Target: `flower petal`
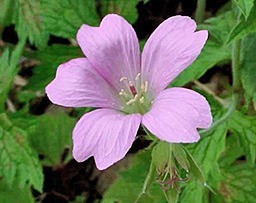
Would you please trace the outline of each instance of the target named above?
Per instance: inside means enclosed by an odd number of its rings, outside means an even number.
[[[143,116],[142,123],[149,130],[157,137],[162,140],[167,141],[171,143],[187,143],[194,142],[198,141],[200,137],[196,129],[197,128],[208,128],[212,122],[212,118],[209,104],[205,98],[196,92],[188,89],[182,88],[171,88],[163,91],[156,97],[150,111]]]
[[[92,156],[94,156],[97,168],[101,170],[105,169],[113,164],[123,158],[130,148],[134,140],[140,124],[141,120],[141,115],[138,114],[124,115],[117,111],[109,109],[99,109],[86,114],[85,114],[77,123],[73,132],[73,156],[78,162],[82,162]]]
[[[109,107],[118,109],[120,105],[120,101],[117,99],[119,98],[117,94],[114,90],[97,72],[92,66],[86,58],[78,58],[62,64],[58,67],[55,79],[46,87],[46,91],[47,95],[52,102],[56,104],[68,107]]]
[[[142,76],[144,81],[148,81],[149,85],[149,90],[153,97],[162,90],[178,75],[196,59],[205,43],[207,39],[208,34],[206,30],[195,32],[196,26],[195,22],[189,17],[179,16],[175,16],[166,20],[155,30],[146,43],[142,55]]]
[[[99,74],[108,81],[108,82],[119,90],[123,88],[120,82],[120,78],[127,77],[129,81],[133,81],[136,76],[140,71],[140,59],[138,41],[135,31],[132,27],[126,20],[119,16],[114,14],[112,14],[105,16],[99,27],[93,27],[86,25],[82,25],[77,34],[77,40],[83,52],[86,56],[92,65],[98,70]]]

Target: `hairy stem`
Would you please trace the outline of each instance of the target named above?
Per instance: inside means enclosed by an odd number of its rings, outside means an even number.
[[[225,105],[225,101],[216,95],[215,92],[214,92],[209,88],[205,85],[196,80],[192,82],[197,86],[197,87],[211,95],[217,102],[223,106]]]
[[[206,0],[198,0],[197,3],[196,11],[195,15],[195,19],[198,24],[202,23],[204,21],[205,15],[206,4]]]

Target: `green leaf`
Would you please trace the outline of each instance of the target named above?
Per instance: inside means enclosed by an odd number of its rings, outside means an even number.
[[[125,203],[128,201],[131,202],[135,202],[141,192],[145,180],[150,167],[151,157],[151,150],[146,150],[148,151],[141,152],[135,155],[132,160],[131,165],[128,169],[120,173],[120,177],[112,184],[104,194],[102,203],[110,203],[114,202]],[[137,203],[145,203],[149,202],[156,203],[165,203],[166,200],[162,191],[159,184],[153,182],[151,186],[147,192],[143,194]]]
[[[254,0],[234,0],[234,1],[238,6],[245,18],[249,18],[248,17],[251,11],[254,4]]]
[[[236,22],[236,17],[233,12],[229,11],[227,11],[215,17],[210,18],[205,21],[204,24],[199,25],[198,28],[199,30],[204,29],[208,30],[209,34],[209,38],[221,46],[225,46],[225,44],[227,40],[228,35],[230,34],[230,30],[234,27],[237,21]]]
[[[218,161],[221,155],[225,148],[225,142],[226,138],[227,128],[226,124],[222,124],[210,135],[207,136],[200,139],[199,143],[192,144],[187,146],[192,155],[193,156],[187,156],[191,158],[190,163],[192,167],[190,169],[193,175],[196,176],[199,181],[192,181],[185,185],[185,187],[182,191],[180,198],[180,202],[196,202],[200,203],[203,202],[204,195],[204,191],[206,191],[206,188],[211,190],[208,185],[204,181],[208,179],[211,171],[215,169],[214,174],[216,176],[218,168]],[[193,167],[193,163],[198,165]],[[195,161],[192,160],[194,157]],[[205,175],[202,175],[202,171],[203,173]],[[193,172],[191,169],[194,169]],[[212,180],[210,179],[209,183]]]
[[[203,189],[202,185],[195,181],[193,181],[186,184],[186,186],[182,191],[180,197],[180,201],[178,201],[182,203],[185,202],[189,203],[192,202],[201,203],[202,201],[203,193]]]
[[[253,164],[255,163],[256,155],[256,117],[254,116],[246,116],[241,113],[237,111],[232,115],[232,116],[228,123],[230,129],[236,133],[239,137],[241,143],[246,153],[246,156],[250,163]]]
[[[13,2],[9,0],[0,0],[0,6],[1,4],[0,11],[0,30],[5,26],[7,26],[11,24],[12,22],[12,17],[15,7],[13,6]]]
[[[256,167],[254,166],[248,166],[248,164],[240,164],[228,168],[224,170],[223,169],[224,177],[224,181],[219,184],[219,189],[218,187],[219,192],[223,197],[225,201],[226,202],[247,203],[251,203],[255,202],[256,196],[255,189],[256,191],[256,184],[255,186],[256,178],[255,174],[256,172]]]
[[[220,167],[224,168],[225,167],[229,167],[239,158],[244,155],[244,150],[239,141],[239,136],[236,134],[232,133],[230,137],[229,135],[226,140],[226,146],[225,150],[222,155],[219,163]]]
[[[231,52],[229,47],[223,47],[210,40],[208,40],[201,53],[194,63],[184,70],[171,84],[171,86],[182,86],[191,81],[195,80],[199,78],[208,70],[220,62],[231,59]]]
[[[38,51],[33,55],[30,56],[41,61],[41,64],[33,69],[33,76],[30,78],[29,83],[25,88],[27,90],[37,91],[39,90],[44,91],[45,86],[55,77],[56,72],[57,68],[60,64],[65,62],[71,59],[79,57],[83,55],[78,47],[71,46],[57,45],[56,46],[52,46],[48,47],[43,51]]]
[[[197,163],[202,170],[205,177],[207,178],[208,174],[215,164],[216,165],[219,158],[222,152],[224,151],[225,147],[225,143],[227,130],[227,126],[224,124],[222,124],[210,135],[204,137],[200,139],[198,143],[188,145],[188,148]]]
[[[0,122],[2,126],[0,126],[0,175],[7,184],[11,187],[16,179],[19,187],[23,188],[28,183],[34,187],[37,190],[41,192],[43,185],[43,179],[42,168],[40,164],[36,153],[33,151],[28,142],[26,132],[19,128],[18,128],[11,123],[8,118],[5,114],[0,114]]]
[[[41,13],[44,25],[46,29],[50,34],[61,37],[68,38],[75,38],[77,32],[81,25],[86,23],[92,26],[99,25],[99,21],[100,19],[96,11],[95,1],[91,0],[75,0],[77,1],[69,0],[41,0]]]
[[[15,184],[10,189],[8,186],[3,180],[0,180],[0,202],[5,203],[5,202],[8,203],[33,203],[35,202],[32,194],[29,185],[27,185],[23,188],[20,188],[19,186]]]
[[[228,44],[235,40],[241,39],[242,38],[251,33],[252,33],[256,32],[256,5],[255,3],[250,14],[247,19],[245,19],[241,17],[238,23],[232,30],[228,38],[226,43]]]
[[[30,42],[40,48],[44,48],[47,44],[48,38],[48,34],[45,30],[43,25],[42,22],[40,14],[40,1],[34,0],[18,0],[13,2],[13,6],[15,7],[15,11],[13,17],[13,21],[15,24],[15,28],[17,32],[18,36],[20,40],[25,40],[28,38]]]
[[[25,42],[23,41],[19,43],[11,53],[9,49],[6,49],[0,58],[0,111],[1,113],[4,109],[4,104],[6,100],[13,81],[18,71],[17,65],[21,56]]]
[[[256,53],[256,34],[251,34],[242,40],[241,49],[241,72],[242,76],[241,78],[243,87],[244,87],[246,93],[252,98],[253,98],[255,110],[256,108],[256,85],[255,81],[256,75],[255,67],[256,63],[256,57],[255,59]]]
[[[127,1],[119,0],[102,0],[101,3],[102,8],[102,12],[103,16],[104,16],[110,13],[115,13],[120,15],[125,18],[128,22],[132,24],[133,23],[137,20],[138,15],[136,7],[138,3],[138,0],[131,0]]]
[[[75,123],[75,119],[69,117],[67,114],[61,112],[53,115],[49,114],[46,114],[37,118],[37,125],[35,130],[29,137],[31,141],[32,146],[35,148],[38,153],[44,156],[43,162],[45,165],[56,166],[62,162],[60,161],[68,161],[66,160],[62,160],[62,155],[65,149],[68,149],[70,154],[69,158],[72,156],[70,155],[72,143],[71,137],[72,133]]]

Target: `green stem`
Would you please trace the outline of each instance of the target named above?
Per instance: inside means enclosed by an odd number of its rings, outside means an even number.
[[[240,67],[240,50],[241,42],[242,41],[238,40],[234,42],[232,46],[232,65],[233,83],[233,89],[235,94],[239,93],[241,89],[241,84]]]
[[[206,0],[198,0],[197,3],[196,11],[195,15],[195,19],[198,24],[202,23],[204,20],[205,16],[206,4]]]
[[[155,166],[153,162],[151,162],[149,171],[145,180],[143,186],[142,190],[138,196],[135,202],[136,203],[139,201],[143,194],[145,194],[149,186],[152,182],[154,175],[155,170]]]

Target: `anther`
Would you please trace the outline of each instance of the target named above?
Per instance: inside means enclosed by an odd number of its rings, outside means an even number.
[[[120,82],[124,82],[122,81],[127,80],[127,77],[122,77],[121,79],[120,77]]]
[[[138,73],[135,78],[135,80],[139,80],[141,73]]]

